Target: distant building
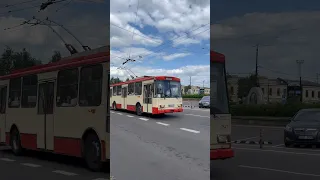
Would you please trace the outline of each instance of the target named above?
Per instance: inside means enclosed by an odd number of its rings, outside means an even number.
[[[202,89],[203,87],[197,86],[191,86],[191,90],[190,88],[186,93],[185,88],[189,86],[182,86],[181,91],[182,89],[182,93],[183,95],[187,94],[192,95],[200,94],[200,89]],[[210,93],[210,88],[204,87],[204,95],[205,93],[205,95],[209,95]]]
[[[259,81],[260,87],[264,95],[264,99],[268,102],[270,103],[277,102],[282,102],[286,100],[288,96],[288,87],[294,86],[298,86],[300,85],[298,80],[289,80],[281,78],[269,78],[261,76],[260,78],[259,76]],[[303,94],[302,98],[303,102],[308,103],[319,103],[320,101],[320,84],[314,82],[308,81],[302,81]],[[237,76],[232,76],[228,78],[228,84],[229,100],[232,102],[236,102],[237,104],[240,100],[238,96],[238,82],[241,77]]]

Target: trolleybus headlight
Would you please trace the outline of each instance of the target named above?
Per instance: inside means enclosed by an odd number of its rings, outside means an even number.
[[[218,143],[226,143],[230,142],[230,138],[231,140],[230,135],[218,135],[217,138]]]

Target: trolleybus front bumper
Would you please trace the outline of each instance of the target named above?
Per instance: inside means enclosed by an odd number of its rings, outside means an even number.
[[[172,113],[179,112],[183,112],[183,108],[178,108],[166,109],[162,109],[153,107],[152,110],[152,114],[159,114]]]
[[[211,160],[224,159],[230,158],[234,157],[234,151],[231,149],[214,149],[216,150],[211,149],[210,152],[210,158]]]

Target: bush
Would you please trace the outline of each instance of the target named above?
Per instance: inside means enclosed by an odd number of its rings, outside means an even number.
[[[195,98],[200,99],[204,96],[209,96],[207,95],[183,95],[182,98]]]
[[[292,116],[301,109],[306,108],[320,108],[320,104],[302,104],[298,103],[300,104],[285,104],[287,105],[279,104],[274,104],[254,105],[245,105],[241,104],[235,105],[231,105],[230,108],[231,114],[234,116],[264,116],[285,117],[290,117]]]

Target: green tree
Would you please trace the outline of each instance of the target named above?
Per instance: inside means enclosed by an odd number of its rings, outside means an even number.
[[[248,94],[251,88],[255,86],[255,75],[251,75],[247,77],[240,78],[238,82],[238,97],[246,97]]]
[[[62,58],[61,53],[58,51],[54,51],[54,55],[53,53],[50,63],[51,61],[51,63],[60,61]]]
[[[110,82],[110,84],[114,84],[119,83],[124,81],[121,80],[119,80],[121,79],[117,77],[115,78],[116,77],[111,77]]]
[[[127,78],[126,81],[129,81],[131,79]]]
[[[13,67],[13,56],[15,52],[9,47],[6,47],[6,48],[2,54],[0,60],[0,75],[4,75],[9,74]]]
[[[189,84],[187,87],[186,85],[184,89],[185,93],[186,94],[187,94],[189,90],[190,88],[191,90],[191,86]]]

